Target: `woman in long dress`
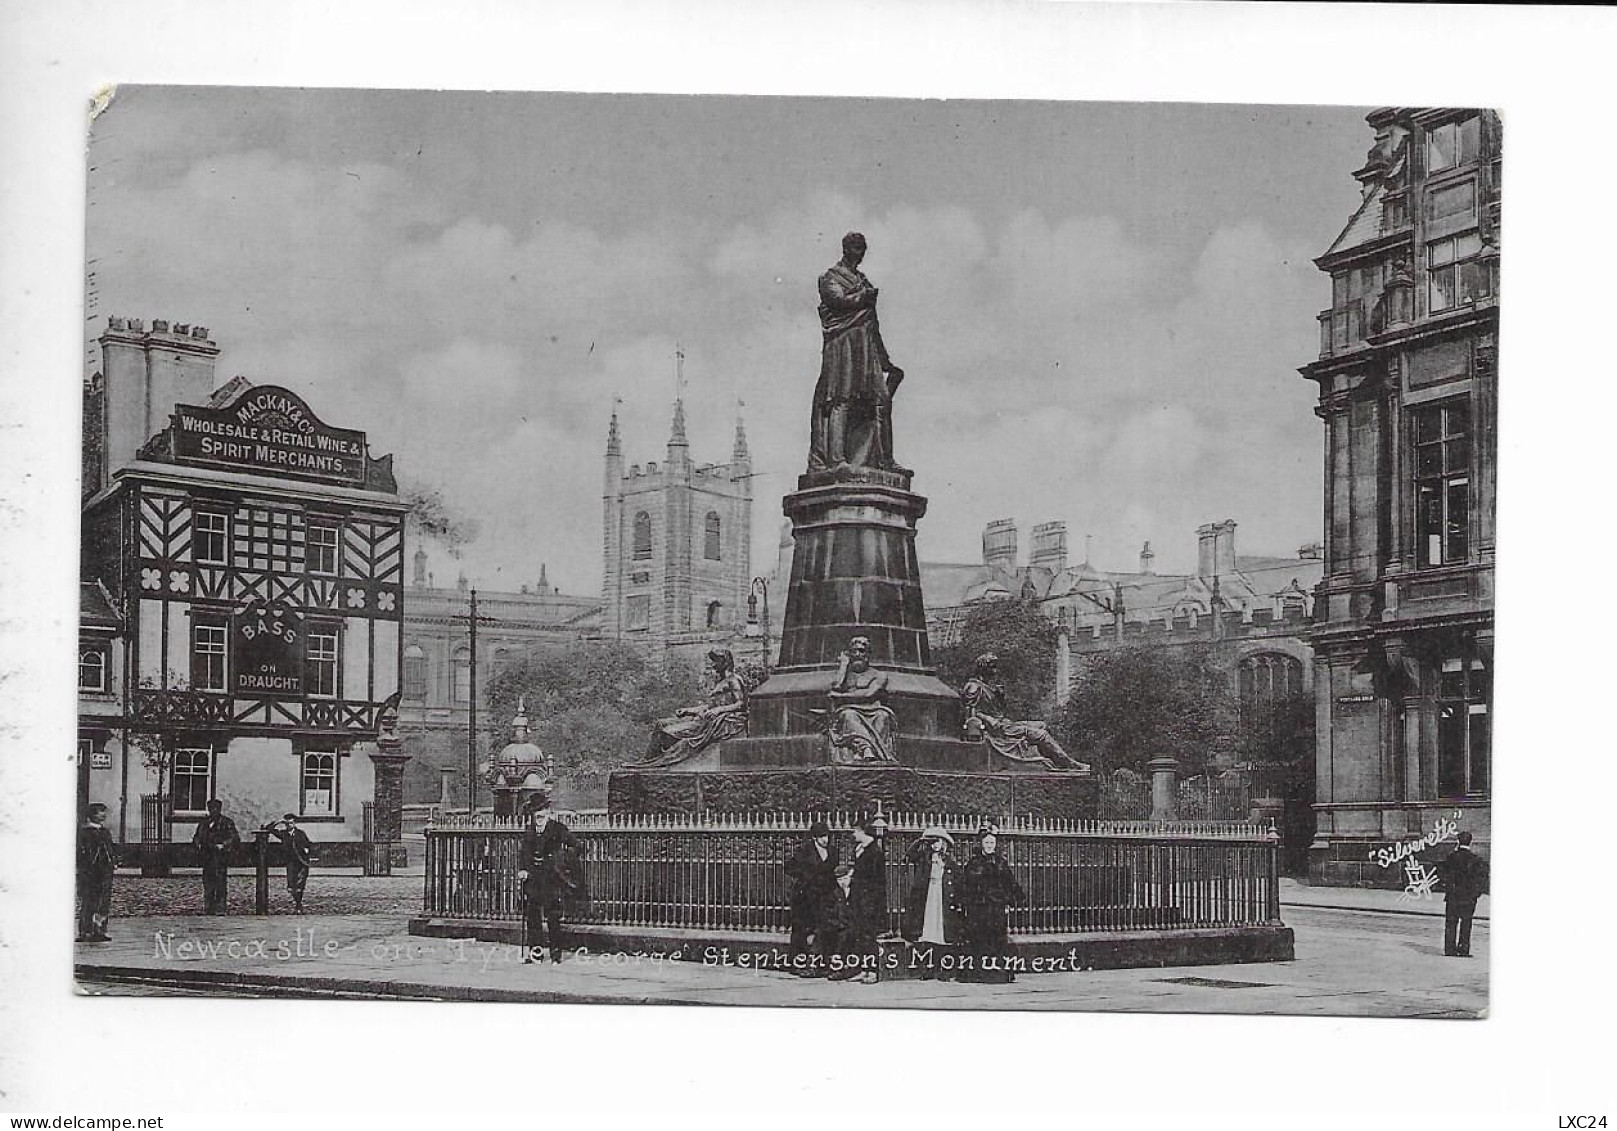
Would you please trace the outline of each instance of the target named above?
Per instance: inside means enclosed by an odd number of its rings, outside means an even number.
[[[748,689],[745,681],[735,673],[733,654],[727,649],[714,649],[707,654],[715,681],[709,692],[707,706],[680,708],[673,717],[658,720],[654,725],[650,746],[645,757],[634,765],[638,768],[666,767],[681,763],[715,743],[745,733]]]
[[[1010,865],[999,852],[997,829],[985,825],[978,833],[976,847],[962,870],[960,886],[965,925],[965,949],[971,962],[962,966],[961,981],[1008,982],[1015,980],[1011,964],[1014,952],[1008,933],[1008,912],[1010,908],[1024,906],[1027,898]]]
[[[902,921],[902,933],[917,949],[913,951],[922,978],[936,978],[943,972],[948,948],[959,944],[963,936],[958,890],[959,868],[949,853],[954,841],[944,829],[934,826],[927,829],[906,851],[906,859],[913,867],[914,873]]]

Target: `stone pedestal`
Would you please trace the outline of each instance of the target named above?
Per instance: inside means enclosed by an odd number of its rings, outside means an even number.
[[[1179,820],[1178,801],[1179,762],[1170,757],[1159,757],[1148,762],[1145,768],[1151,775],[1151,821],[1172,822]]]
[[[792,522],[795,547],[777,669],[750,697],[748,734],[753,739],[818,733],[818,717],[810,712],[826,707],[825,696],[837,670],[840,655],[856,635],[869,639],[872,665],[889,673],[889,705],[896,715],[900,761],[908,762],[902,749],[911,738],[959,740],[962,715],[958,694],[937,678],[931,661],[918,563],[914,545],[916,521],[926,512],[927,500],[909,490],[910,474],[863,469],[855,472],[805,474],[799,478],[799,490],[783,499],[783,511]]]

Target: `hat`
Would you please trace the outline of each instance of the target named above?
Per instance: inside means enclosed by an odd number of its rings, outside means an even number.
[[[940,826],[928,826],[922,834],[922,840],[929,841],[940,839],[945,841],[952,845],[955,843],[951,835]]]
[[[840,877],[853,874],[854,866],[852,863],[840,863],[835,870],[835,876]]]
[[[292,812],[288,812],[283,815],[283,820],[297,820],[297,814]]]
[[[809,836],[814,837],[829,836],[831,831],[827,823],[822,820],[817,820],[811,826],[809,830]]]

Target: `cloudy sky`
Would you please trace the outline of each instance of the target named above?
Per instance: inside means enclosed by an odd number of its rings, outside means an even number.
[[[613,399],[618,396],[628,462],[664,459],[674,387],[674,343],[683,346],[692,455],[700,462],[728,460],[739,399],[756,460],[755,563],[772,556],[782,495],[802,468],[819,348],[815,278],[838,257],[842,232],[865,231],[888,349],[907,374],[896,413],[896,451],[931,502],[919,536],[923,559],[976,561],[985,522],[1011,516],[1022,526],[1065,519],[1076,561],[1089,534],[1096,566],[1127,569],[1150,538],[1161,570],[1192,567],[1196,524],[1234,517],[1242,553],[1286,553],[1319,536],[1321,439],[1311,387],[1295,371],[1317,353],[1316,312],[1329,303],[1329,283],[1312,265],[1357,205],[1352,172],[1372,140],[1359,108],[123,88],[92,129],[88,235],[93,283],[86,353],[110,313],[204,324],[223,349],[219,373],[297,389],[330,424],[367,430],[374,453],[394,452],[401,477],[438,485],[484,529],[459,566],[434,553],[440,584],[461,568],[486,589],[536,580],[541,561],[564,592],[599,592],[602,450]]]

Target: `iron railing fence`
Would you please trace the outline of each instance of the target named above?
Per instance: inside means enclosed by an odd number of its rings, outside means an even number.
[[[1011,933],[1028,938],[1089,932],[1271,924],[1279,922],[1277,842],[1271,825],[1246,822],[1133,822],[995,818],[1001,846],[1029,900],[1011,913]],[[852,814],[696,814],[692,815],[562,815],[579,840],[589,899],[573,910],[572,921],[596,925],[776,932],[788,930],[786,859],[815,819],[826,819],[849,859]],[[474,921],[520,920],[523,898],[516,878],[522,822],[515,819],[446,817],[426,829],[424,915]],[[886,817],[888,924],[896,932],[912,875],[903,852],[925,827],[938,826],[956,835],[958,859],[964,862],[968,839],[984,822],[980,816],[897,814]]]

